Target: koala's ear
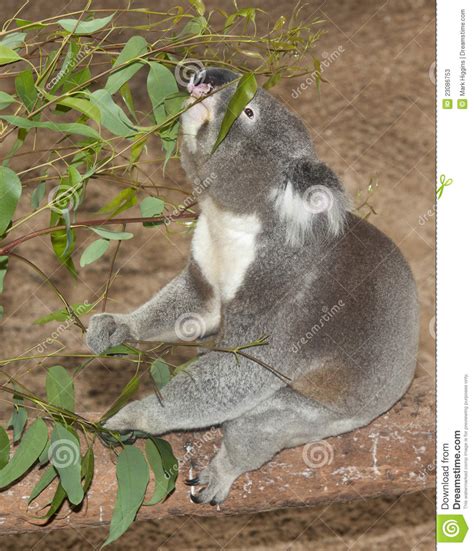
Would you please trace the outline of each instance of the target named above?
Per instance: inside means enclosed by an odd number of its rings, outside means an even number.
[[[302,245],[308,237],[324,232],[334,236],[340,234],[343,230],[347,213],[350,207],[350,202],[339,179],[327,165],[310,158],[293,159],[287,167],[279,188],[273,190],[272,196],[279,218],[287,224],[287,241],[294,246]]]

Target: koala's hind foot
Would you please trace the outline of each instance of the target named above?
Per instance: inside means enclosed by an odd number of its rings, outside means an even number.
[[[277,453],[283,449],[296,446],[346,432],[365,423],[352,419],[344,419],[308,400],[288,387],[277,392],[270,398],[261,403],[247,414],[223,424],[224,438],[220,449],[208,466],[195,479],[186,481],[188,485],[205,487],[190,496],[195,503],[207,503],[214,505],[223,502],[226,498],[234,481],[243,473],[257,469],[270,460]]]

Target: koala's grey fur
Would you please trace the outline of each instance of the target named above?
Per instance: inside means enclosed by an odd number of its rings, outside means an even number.
[[[238,365],[232,355],[210,351],[204,354],[183,373],[176,376],[163,389],[163,406],[154,395],[128,405],[108,421],[106,427],[118,430],[136,429],[156,434],[183,429],[196,429],[222,424],[224,437],[221,449],[195,482],[205,487],[194,499],[205,504],[224,501],[234,480],[246,471],[257,469],[282,449],[322,439],[361,427],[389,409],[407,390],[414,374],[418,337],[418,308],[414,281],[407,263],[392,241],[369,223],[352,214],[343,187],[332,171],[317,158],[304,123],[261,88],[249,104],[255,116],[251,119],[243,111],[214,155],[210,153],[235,84],[218,88],[236,76],[224,70],[209,69],[205,76],[214,91],[183,114],[182,166],[193,183],[202,209],[193,240],[188,267],[147,303],[131,314],[99,314],[92,318],[87,335],[88,346],[97,354],[128,339],[178,340],[175,324],[183,315],[196,314],[203,326],[197,337],[217,333],[218,347],[229,348],[250,342],[263,335],[271,335],[270,344],[247,351],[292,379],[289,385],[254,362],[241,359]],[[315,190],[331,201],[324,210],[307,208],[305,196]]]

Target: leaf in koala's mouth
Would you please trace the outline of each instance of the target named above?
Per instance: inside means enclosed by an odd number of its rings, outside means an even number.
[[[254,73],[245,73],[240,79],[234,94],[230,100],[220,128],[218,136],[212,150],[213,154],[224,139],[235,121],[255,95],[258,87],[255,75]]]

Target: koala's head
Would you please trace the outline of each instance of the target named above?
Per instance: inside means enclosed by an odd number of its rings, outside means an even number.
[[[198,197],[210,196],[223,208],[242,214],[258,213],[267,219],[272,218],[288,225],[288,240],[296,245],[308,233],[312,231],[317,220],[325,220],[327,228],[333,233],[339,232],[343,224],[347,203],[342,186],[330,169],[318,161],[310,136],[302,121],[275,98],[260,87],[255,95],[232,125],[227,135],[214,152],[213,148],[229,103],[236,89],[238,75],[226,69],[209,68],[203,71],[187,86],[191,96],[187,104],[192,106],[181,115],[182,131],[181,159],[183,167],[193,183]]]

